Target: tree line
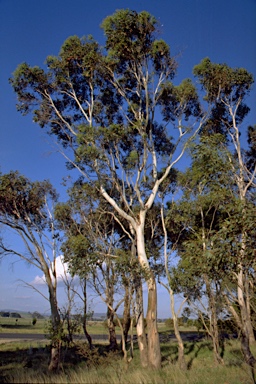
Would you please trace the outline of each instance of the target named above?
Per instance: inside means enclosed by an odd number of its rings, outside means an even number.
[[[91,346],[91,340],[86,328],[87,288],[89,284],[106,304],[110,349],[116,349],[115,317],[122,331],[122,348],[125,358],[129,361],[126,345],[129,328],[135,324],[142,367],[161,368],[161,355],[159,335],[157,327],[157,283],[163,284],[170,296],[170,308],[179,349],[179,365],[186,368],[183,343],[179,333],[178,314],[175,305],[175,294],[180,293],[189,307],[196,309],[213,343],[214,357],[218,363],[223,363],[220,348],[219,320],[227,316],[233,319],[239,331],[244,358],[252,367],[256,362],[250,348],[254,342],[255,300],[255,178],[256,126],[245,126],[249,108],[246,101],[254,81],[252,75],[245,69],[212,62],[208,57],[193,68],[197,86],[188,78],[175,86],[177,63],[165,41],[159,38],[157,19],[147,12],[119,10],[104,20],[101,25],[106,39],[105,47],[101,47],[92,36],[80,38],[73,35],[64,42],[58,56],[47,56],[45,69],[22,62],[9,79],[18,99],[17,109],[23,114],[33,114],[33,120],[55,140],[70,169],[77,170],[81,175],[68,190],[68,202],[59,202],[57,193],[48,181],[31,181],[17,171],[0,176],[0,223],[20,235],[26,248],[25,252],[8,245],[2,234],[1,245],[2,254],[14,254],[37,267],[43,272],[48,289],[52,324],[52,347],[50,369],[57,369],[59,362],[61,316],[57,301],[56,257],[62,252],[72,275],[80,277],[84,312],[83,329]],[[75,293],[67,276],[67,294],[71,297]],[[147,288],[147,303],[143,303],[143,283]],[[122,323],[117,315],[117,310],[123,307]],[[182,158],[188,161],[187,167],[178,166]]]

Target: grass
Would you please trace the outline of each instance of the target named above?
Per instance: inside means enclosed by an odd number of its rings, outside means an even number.
[[[166,328],[165,324],[159,323],[159,329],[161,337],[162,361],[162,369],[154,371],[144,370],[140,367],[138,350],[135,350],[135,356],[128,368],[124,363],[120,354],[115,355],[111,354],[102,355],[97,353],[93,355],[88,355],[81,357],[74,348],[62,350],[62,368],[58,374],[49,374],[47,369],[49,360],[49,341],[45,340],[41,342],[6,342],[0,345],[0,382],[17,383],[74,383],[103,384],[107,383],[120,384],[197,384],[249,384],[254,382],[251,370],[243,361],[239,342],[235,340],[225,340],[224,357],[225,366],[216,366],[213,357],[211,342],[204,339],[199,342],[185,341],[185,348],[186,360],[189,367],[188,371],[181,371],[177,365],[178,348],[175,341],[169,341],[168,335],[173,334],[172,330]],[[22,318],[17,320],[13,318],[0,318],[0,339],[2,333],[32,333],[45,334],[47,320],[38,320],[33,327],[31,318]],[[88,331],[91,335],[98,334],[106,335],[107,331],[103,323],[95,320],[88,323]],[[95,351],[103,351],[106,345],[97,343]],[[191,332],[196,330],[181,327],[181,332]],[[83,344],[79,344],[75,347],[84,349]],[[117,333],[120,333],[117,326]],[[254,352],[256,354],[256,347]]]
[[[24,333],[45,334],[48,322],[48,319],[37,319],[36,325],[32,325],[32,320],[34,320],[30,317],[25,317],[19,318],[16,322],[16,318],[10,318],[0,317],[0,339],[1,337],[1,332],[6,333]],[[87,327],[89,334],[94,335],[105,335],[108,333],[104,322],[100,321],[87,321]],[[158,328],[160,333],[166,332],[173,333],[173,330],[167,328],[164,323],[159,323]],[[193,331],[193,332],[197,329],[193,327],[192,328],[180,327],[181,332],[189,332]],[[120,328],[116,326],[116,334],[120,335],[121,333]],[[133,334],[136,334],[136,329],[134,328]],[[80,333],[83,333],[81,326]]]
[[[10,318],[0,317],[0,335],[1,337],[1,332],[6,333],[35,333],[44,334],[47,327],[48,321],[50,319],[38,319],[35,325],[32,324],[32,318],[22,318],[24,317],[18,319],[14,318]],[[93,335],[97,334],[101,335],[102,334],[107,334],[107,329],[103,322],[99,321],[89,321],[87,327],[89,333]],[[116,327],[116,333],[121,334],[119,327]],[[82,334],[82,325],[80,331]],[[135,329],[134,332],[135,334]]]
[[[38,319],[35,325],[32,324],[32,318],[20,318],[16,320],[16,318],[10,318],[0,317],[0,338],[1,336],[1,332],[6,333],[27,333],[44,334],[46,330],[48,322],[48,319]],[[94,334],[108,334],[103,322],[95,321],[90,321],[88,324],[88,332],[93,335]],[[118,326],[117,329],[117,334],[120,333]],[[82,326],[80,331],[82,332]]]
[[[32,324],[32,318],[10,318],[0,317],[0,339],[1,337],[1,332],[6,333],[27,333],[44,334],[47,322],[47,320],[43,319],[38,319],[35,325]]]
[[[95,345],[95,349],[92,355],[82,344],[77,345],[83,352],[83,357],[77,353],[77,348],[63,349],[62,358],[62,367],[58,374],[49,374],[47,370],[49,355],[49,347],[46,342],[36,343],[10,343],[0,345],[0,382],[15,383],[63,383],[114,384],[212,384],[249,384],[254,382],[250,368],[243,361],[239,342],[235,340],[225,342],[224,356],[225,366],[214,364],[211,342],[205,339],[199,342],[185,342],[185,348],[186,360],[189,367],[188,371],[181,371],[177,365],[177,346],[175,342],[167,342],[161,344],[163,360],[161,370],[145,370],[140,367],[138,350],[136,349],[134,358],[128,367],[124,363],[120,353],[102,354],[104,346],[99,344]]]

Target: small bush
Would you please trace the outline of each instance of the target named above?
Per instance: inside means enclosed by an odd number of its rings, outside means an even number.
[[[32,321],[32,325],[35,326],[37,322],[37,318],[35,316]]]
[[[165,320],[165,324],[166,328],[173,328],[173,319],[171,318],[169,318]]]

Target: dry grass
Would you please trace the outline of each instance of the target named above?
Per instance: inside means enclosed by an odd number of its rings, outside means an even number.
[[[0,347],[0,382],[15,383],[61,383],[116,384],[213,384],[253,384],[252,373],[249,367],[243,362],[238,341],[226,342],[224,354],[225,366],[216,366],[214,362],[210,342],[205,340],[199,342],[186,342],[185,347],[186,359],[189,366],[189,371],[181,371],[177,365],[177,347],[175,342],[162,344],[163,368],[158,370],[141,369],[138,357],[138,351],[135,351],[135,357],[128,367],[123,361],[119,353],[115,354],[102,353],[105,347],[101,345],[97,345],[94,352],[90,354],[86,347],[80,346],[83,350],[83,356],[79,355],[77,347],[69,350],[64,350],[62,354],[62,366],[58,374],[49,374],[47,370],[49,354],[49,349],[45,343],[29,343],[25,345],[14,343]]]

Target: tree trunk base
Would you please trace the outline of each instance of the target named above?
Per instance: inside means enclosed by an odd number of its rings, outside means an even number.
[[[186,371],[188,368],[187,364],[185,360],[184,354],[182,351],[182,356],[179,356],[178,359],[178,363],[179,367],[182,371]]]
[[[48,370],[52,372],[55,371],[57,371],[59,369],[60,359],[60,347],[52,347],[51,350],[51,358],[50,363],[48,367]]]
[[[255,358],[251,352],[249,344],[249,341],[247,337],[243,335],[241,337],[241,346],[244,357],[246,362],[249,366],[254,367],[256,362]]]

